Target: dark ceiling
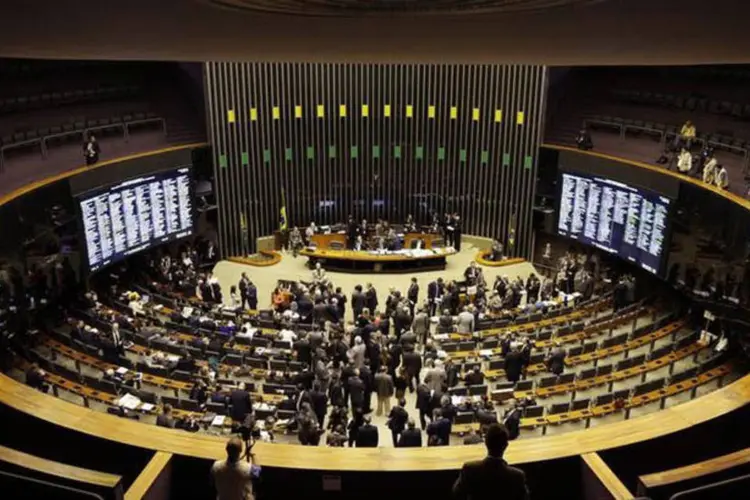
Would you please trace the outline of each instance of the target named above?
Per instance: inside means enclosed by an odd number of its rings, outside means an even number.
[[[365,16],[373,16],[461,14],[507,13],[512,12],[543,10],[607,0],[202,0],[208,4],[221,7],[259,12],[311,16],[344,16],[348,17]]]
[[[399,14],[304,16],[217,7],[206,0],[132,0],[108,1],[59,0],[1,0],[0,5],[0,56],[13,57],[168,60],[194,61],[217,60],[406,63],[534,63],[565,66],[643,64],[647,65],[750,62],[750,0],[608,0],[590,3],[567,1],[568,5],[533,10],[428,14],[413,12]],[[496,4],[515,4],[515,8],[542,6],[542,0],[494,0]],[[316,2],[322,9],[334,4],[345,6],[354,0],[305,0],[309,4]],[[297,1],[303,0],[264,0],[267,4]],[[248,6],[261,0],[224,0],[242,2]],[[563,0],[545,0],[551,6]]]

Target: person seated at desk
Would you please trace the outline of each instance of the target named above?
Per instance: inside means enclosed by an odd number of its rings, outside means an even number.
[[[172,428],[176,428],[176,421],[172,415],[172,406],[168,403],[164,405],[161,414],[157,416],[156,425],[161,427]]]
[[[49,385],[46,382],[46,372],[40,368],[37,363],[33,363],[30,368],[26,372],[26,385],[42,392],[48,393],[49,389]]]
[[[485,380],[485,375],[481,371],[480,367],[478,366],[471,371],[466,375],[465,379],[465,383],[467,386],[474,385],[482,385]]]
[[[277,335],[277,338],[282,341],[292,343],[297,340],[298,337],[296,333],[290,329],[290,325],[286,323]]]
[[[494,240],[491,248],[490,257],[490,261],[498,262],[503,260],[503,244],[498,240]]]

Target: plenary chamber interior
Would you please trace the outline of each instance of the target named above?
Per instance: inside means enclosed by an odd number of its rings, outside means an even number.
[[[659,45],[649,61],[642,50],[607,55],[581,47],[625,47],[613,25],[632,15],[615,2],[332,2],[236,0],[185,3],[169,0],[69,11],[47,2],[44,16],[78,23],[105,18],[112,36],[144,18],[142,36],[128,44],[107,38],[98,24],[87,35],[97,46],[52,27],[48,41],[10,30],[0,36],[0,89],[0,418],[0,485],[10,498],[118,499],[271,499],[303,494],[319,498],[497,498],[668,499],[741,498],[748,484],[748,347],[750,260],[747,176],[750,145],[750,66],[707,46],[708,61]],[[28,9],[20,5],[10,17],[29,34]],[[657,14],[653,3],[633,0],[633,12]],[[678,12],[683,25],[698,26],[689,12]]]

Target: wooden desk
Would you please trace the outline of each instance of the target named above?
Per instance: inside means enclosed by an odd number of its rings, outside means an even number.
[[[301,250],[300,254],[308,257],[312,263],[320,262],[325,269],[346,272],[389,273],[441,270],[445,269],[447,258],[457,252],[447,250],[443,252],[416,257],[398,254],[386,254],[382,255],[374,254],[364,251],[343,250],[307,249]]]
[[[499,261],[495,261],[488,259],[492,251],[484,250],[477,253],[475,259],[477,263],[483,266],[492,267],[503,267],[508,266],[525,262],[525,258],[510,258]]]
[[[0,446],[0,461],[8,463],[43,474],[55,476],[66,480],[78,482],[87,485],[91,485],[113,490],[119,499],[122,495],[122,480],[121,476],[78,467],[42,458],[9,448],[4,446]]]
[[[667,409],[628,420],[544,438],[512,441],[505,456],[510,463],[520,464],[573,456],[595,451],[618,447],[663,436],[718,417],[743,406],[750,397],[750,375],[700,398]],[[213,460],[224,456],[225,438],[179,431],[152,426],[93,411],[37,391],[4,375],[0,375],[0,402],[18,410],[67,428],[90,435],[148,449]],[[262,466],[309,470],[381,471],[458,470],[465,461],[480,459],[484,456],[485,448],[467,446],[422,448],[418,449],[305,447],[294,445],[257,443],[254,450]]]
[[[750,447],[739,451],[682,467],[639,476],[638,481],[638,495],[646,495],[648,490],[673,484],[716,473],[750,463]]]
[[[329,234],[316,234],[311,237],[312,242],[316,245],[317,249],[322,250],[327,250],[331,249],[331,243],[336,243],[340,245],[343,250],[347,247],[347,238],[346,234],[331,233]]]

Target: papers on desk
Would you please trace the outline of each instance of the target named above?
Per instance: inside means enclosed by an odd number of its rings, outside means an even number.
[[[142,403],[139,409],[142,411],[147,412],[151,412],[155,407],[155,405],[148,403]]]
[[[265,411],[274,411],[276,406],[263,402],[259,403],[257,403],[253,405],[254,410]]]
[[[186,319],[191,317],[194,310],[194,308],[189,306],[185,306],[182,311],[181,316]]]
[[[223,426],[226,419],[226,417],[222,415],[216,415],[213,419],[211,423],[212,426],[216,426],[219,427]]]
[[[128,369],[124,367],[119,367],[116,371],[117,374],[120,375],[124,376],[128,371]]]
[[[491,349],[482,349],[479,351],[479,355],[482,357],[491,357],[493,354],[493,350]]]
[[[266,348],[262,347],[257,347],[255,351],[255,356],[258,357],[262,357],[266,350]]]
[[[434,334],[433,337],[432,335],[433,339],[440,341],[449,340],[450,338],[450,334],[446,333],[442,333],[438,334]]]
[[[439,359],[444,359],[448,357],[448,354],[443,350],[437,350],[437,355]]]
[[[157,305],[152,306],[152,309],[158,312],[159,311],[160,311],[165,307],[161,304],[157,304]]]
[[[141,404],[140,399],[135,396],[131,394],[126,394],[118,400],[118,406],[122,407],[129,410],[134,410],[138,408]]]

